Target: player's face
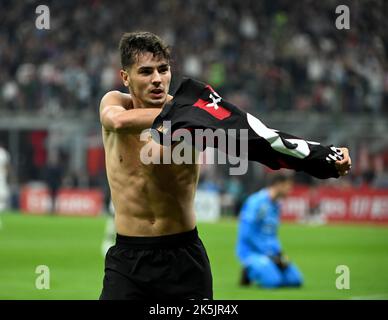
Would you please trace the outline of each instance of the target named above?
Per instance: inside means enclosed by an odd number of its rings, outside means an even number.
[[[128,73],[128,84],[130,91],[134,98],[138,100],[144,107],[162,107],[166,102],[168,95],[169,88],[171,80],[171,75],[170,66],[167,60],[154,57],[152,53],[147,52],[139,54],[137,61],[134,65],[132,65]]]
[[[279,193],[281,198],[288,196],[288,195],[292,190],[293,186],[293,182],[290,180],[286,180],[288,181],[285,181],[279,185]]]

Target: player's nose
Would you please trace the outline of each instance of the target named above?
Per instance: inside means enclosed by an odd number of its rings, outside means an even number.
[[[152,82],[154,85],[159,85],[161,82],[161,77],[160,73],[157,70],[153,73]]]

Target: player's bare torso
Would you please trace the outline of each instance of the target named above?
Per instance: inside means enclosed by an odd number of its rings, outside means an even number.
[[[118,133],[102,129],[106,162],[107,175],[111,191],[111,195],[115,210],[115,220],[117,233],[129,236],[156,236],[177,233],[192,230],[195,226],[195,218],[193,210],[193,202],[199,174],[199,168],[197,164],[161,164],[145,164],[141,161],[140,154],[141,148],[148,143],[158,144],[150,139],[142,142],[139,134]],[[156,145],[162,151],[154,156],[163,158],[163,147]]]

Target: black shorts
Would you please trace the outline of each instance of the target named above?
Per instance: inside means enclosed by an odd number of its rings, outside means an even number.
[[[196,228],[191,231],[171,235],[151,237],[130,237],[117,234],[115,245],[108,250],[105,261],[105,273],[100,300],[121,300],[125,299],[136,300],[148,300],[152,299],[163,300],[208,299],[213,299],[212,284],[212,276],[208,257]]]

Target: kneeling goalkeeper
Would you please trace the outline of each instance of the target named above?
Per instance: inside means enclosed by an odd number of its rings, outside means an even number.
[[[287,258],[283,253],[277,234],[278,227],[280,223],[280,207],[279,200],[287,196],[291,190],[293,185],[293,177],[282,174],[277,174],[272,177],[268,188],[265,188],[253,194],[246,200],[241,208],[237,247],[237,255],[243,267],[240,285],[246,285],[253,283],[266,288],[291,287],[298,287],[302,285],[303,281],[302,275],[295,264],[289,262]]]

